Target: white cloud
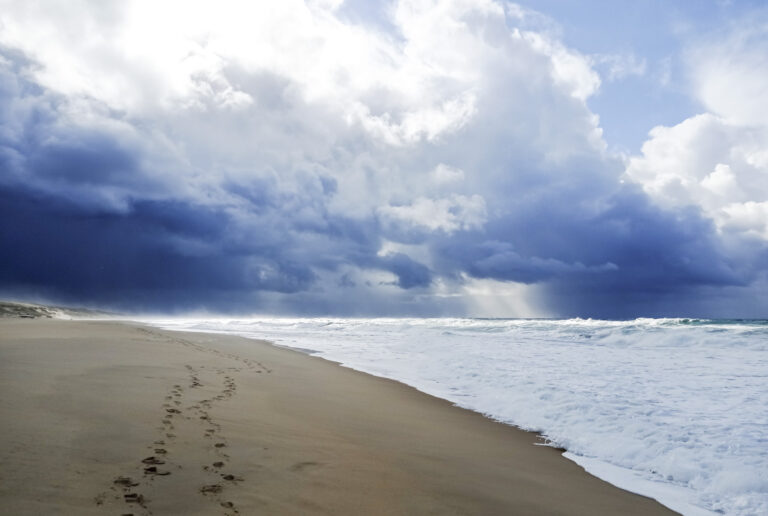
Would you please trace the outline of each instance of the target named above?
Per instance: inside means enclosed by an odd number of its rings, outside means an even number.
[[[411,226],[425,228],[431,231],[442,231],[449,234],[459,230],[471,230],[481,228],[487,219],[485,200],[479,195],[466,196],[460,195],[453,195],[449,198],[439,199],[431,199],[423,197],[416,198],[413,203],[405,206],[386,206],[379,209],[379,213],[390,222],[403,222]]]
[[[767,239],[765,201],[768,197],[768,96],[768,31],[758,23],[733,26],[730,33],[711,41],[700,41],[687,55],[691,72],[693,92],[707,109],[707,113],[692,117],[672,127],[656,127],[649,133],[650,139],[642,146],[642,155],[631,158],[627,170],[628,177],[637,182],[661,205],[667,207],[696,206],[713,221],[721,232]]]
[[[722,208],[722,215],[719,222],[724,227],[729,230],[742,232],[768,240],[768,201],[759,202],[750,201],[742,203],[732,203],[727,205]]]
[[[444,134],[453,132],[458,130],[468,123],[475,111],[475,97],[469,92],[456,98],[445,101],[442,105],[435,107],[406,112],[400,121],[393,120],[391,113],[387,112],[379,116],[371,114],[370,108],[361,102],[355,102],[351,107],[346,118],[349,123],[358,123],[369,133],[391,145],[401,145],[418,142],[423,139],[433,141]]]
[[[463,170],[440,163],[432,170],[431,175],[433,180],[436,185],[444,185],[459,182],[464,180],[465,174]]]
[[[709,111],[734,124],[746,126],[765,126],[768,122],[768,96],[765,92],[768,84],[768,26],[765,21],[758,18],[757,20],[747,21],[732,26],[727,34],[721,35],[715,39],[702,41],[688,51],[687,57],[695,95]]]
[[[633,180],[642,184],[644,189],[660,204],[666,207],[698,206],[721,230],[763,234],[764,222],[757,217],[746,217],[741,215],[754,212],[754,204],[768,199],[768,165],[763,158],[765,146],[768,142],[768,130],[735,126],[712,114],[705,114],[688,119],[674,127],[658,127],[650,132],[651,138],[642,146],[643,155],[631,158],[626,173]]]
[[[639,58],[633,54],[599,54],[590,56],[597,67],[605,68],[607,77],[609,81],[617,81],[632,76],[643,76],[646,72],[647,64],[644,58]]]
[[[313,8],[334,11],[341,7],[345,0],[308,0],[308,5]]]
[[[589,58],[563,45],[558,40],[553,40],[541,33],[525,31],[520,33],[521,37],[532,45],[531,47],[549,57],[551,61],[552,76],[556,82],[561,84],[569,89],[573,97],[583,101],[597,92],[600,86],[600,77],[592,68]]]

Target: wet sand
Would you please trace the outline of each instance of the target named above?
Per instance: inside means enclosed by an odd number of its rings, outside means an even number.
[[[553,448],[537,446],[538,436],[493,421],[393,381],[372,377],[321,359],[244,338],[197,333],[173,333],[127,323],[8,318],[0,320],[0,515],[77,514],[152,515],[316,515],[451,515],[642,515],[675,514],[653,500],[623,491],[588,474]]]

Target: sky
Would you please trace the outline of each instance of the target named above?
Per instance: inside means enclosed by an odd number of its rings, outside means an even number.
[[[335,0],[111,2],[84,0],[25,2],[0,0],[0,297],[99,307],[136,312],[367,316],[580,317],[768,317],[768,9],[762,1],[604,0],[542,0],[516,3],[493,0]]]

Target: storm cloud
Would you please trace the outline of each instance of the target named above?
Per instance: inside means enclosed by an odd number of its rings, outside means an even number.
[[[518,11],[491,0],[472,2],[398,2],[386,24],[375,26],[330,5],[282,2],[278,13],[234,3],[227,15],[196,4],[184,12],[154,13],[174,23],[157,27],[133,26],[148,6],[140,2],[115,9],[87,7],[80,16],[63,14],[60,23],[99,32],[106,44],[96,47],[51,28],[56,14],[10,9],[4,16],[0,71],[0,289],[5,295],[146,311],[194,310],[367,315],[481,315],[471,302],[478,290],[517,285],[528,309],[504,315],[563,315],[626,317],[649,315],[728,315],[741,309],[766,307],[759,286],[766,280],[766,240],[753,234],[724,233],[719,219],[697,202],[660,203],[650,186],[652,147],[627,170],[625,158],[609,152],[587,101],[601,83],[588,58],[560,43],[554,35],[525,29]]]

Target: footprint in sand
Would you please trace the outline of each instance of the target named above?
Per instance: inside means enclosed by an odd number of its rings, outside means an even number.
[[[204,494],[216,494],[220,493],[223,489],[222,485],[216,484],[213,484],[209,485],[205,485],[200,488],[199,491]]]
[[[290,467],[290,470],[299,472],[305,470],[306,468],[319,466],[323,465],[321,463],[313,461],[306,461],[297,463]]]
[[[144,499],[143,495],[135,493],[128,493],[124,495],[124,500],[128,503],[137,503],[141,505],[144,501]]]
[[[158,470],[156,466],[149,466],[151,467],[144,468],[144,474],[149,475],[153,475],[164,476],[172,474],[168,471],[162,471]]]
[[[122,476],[118,476],[113,480],[113,484],[126,488],[138,486],[139,484],[135,482],[129,477]]]

